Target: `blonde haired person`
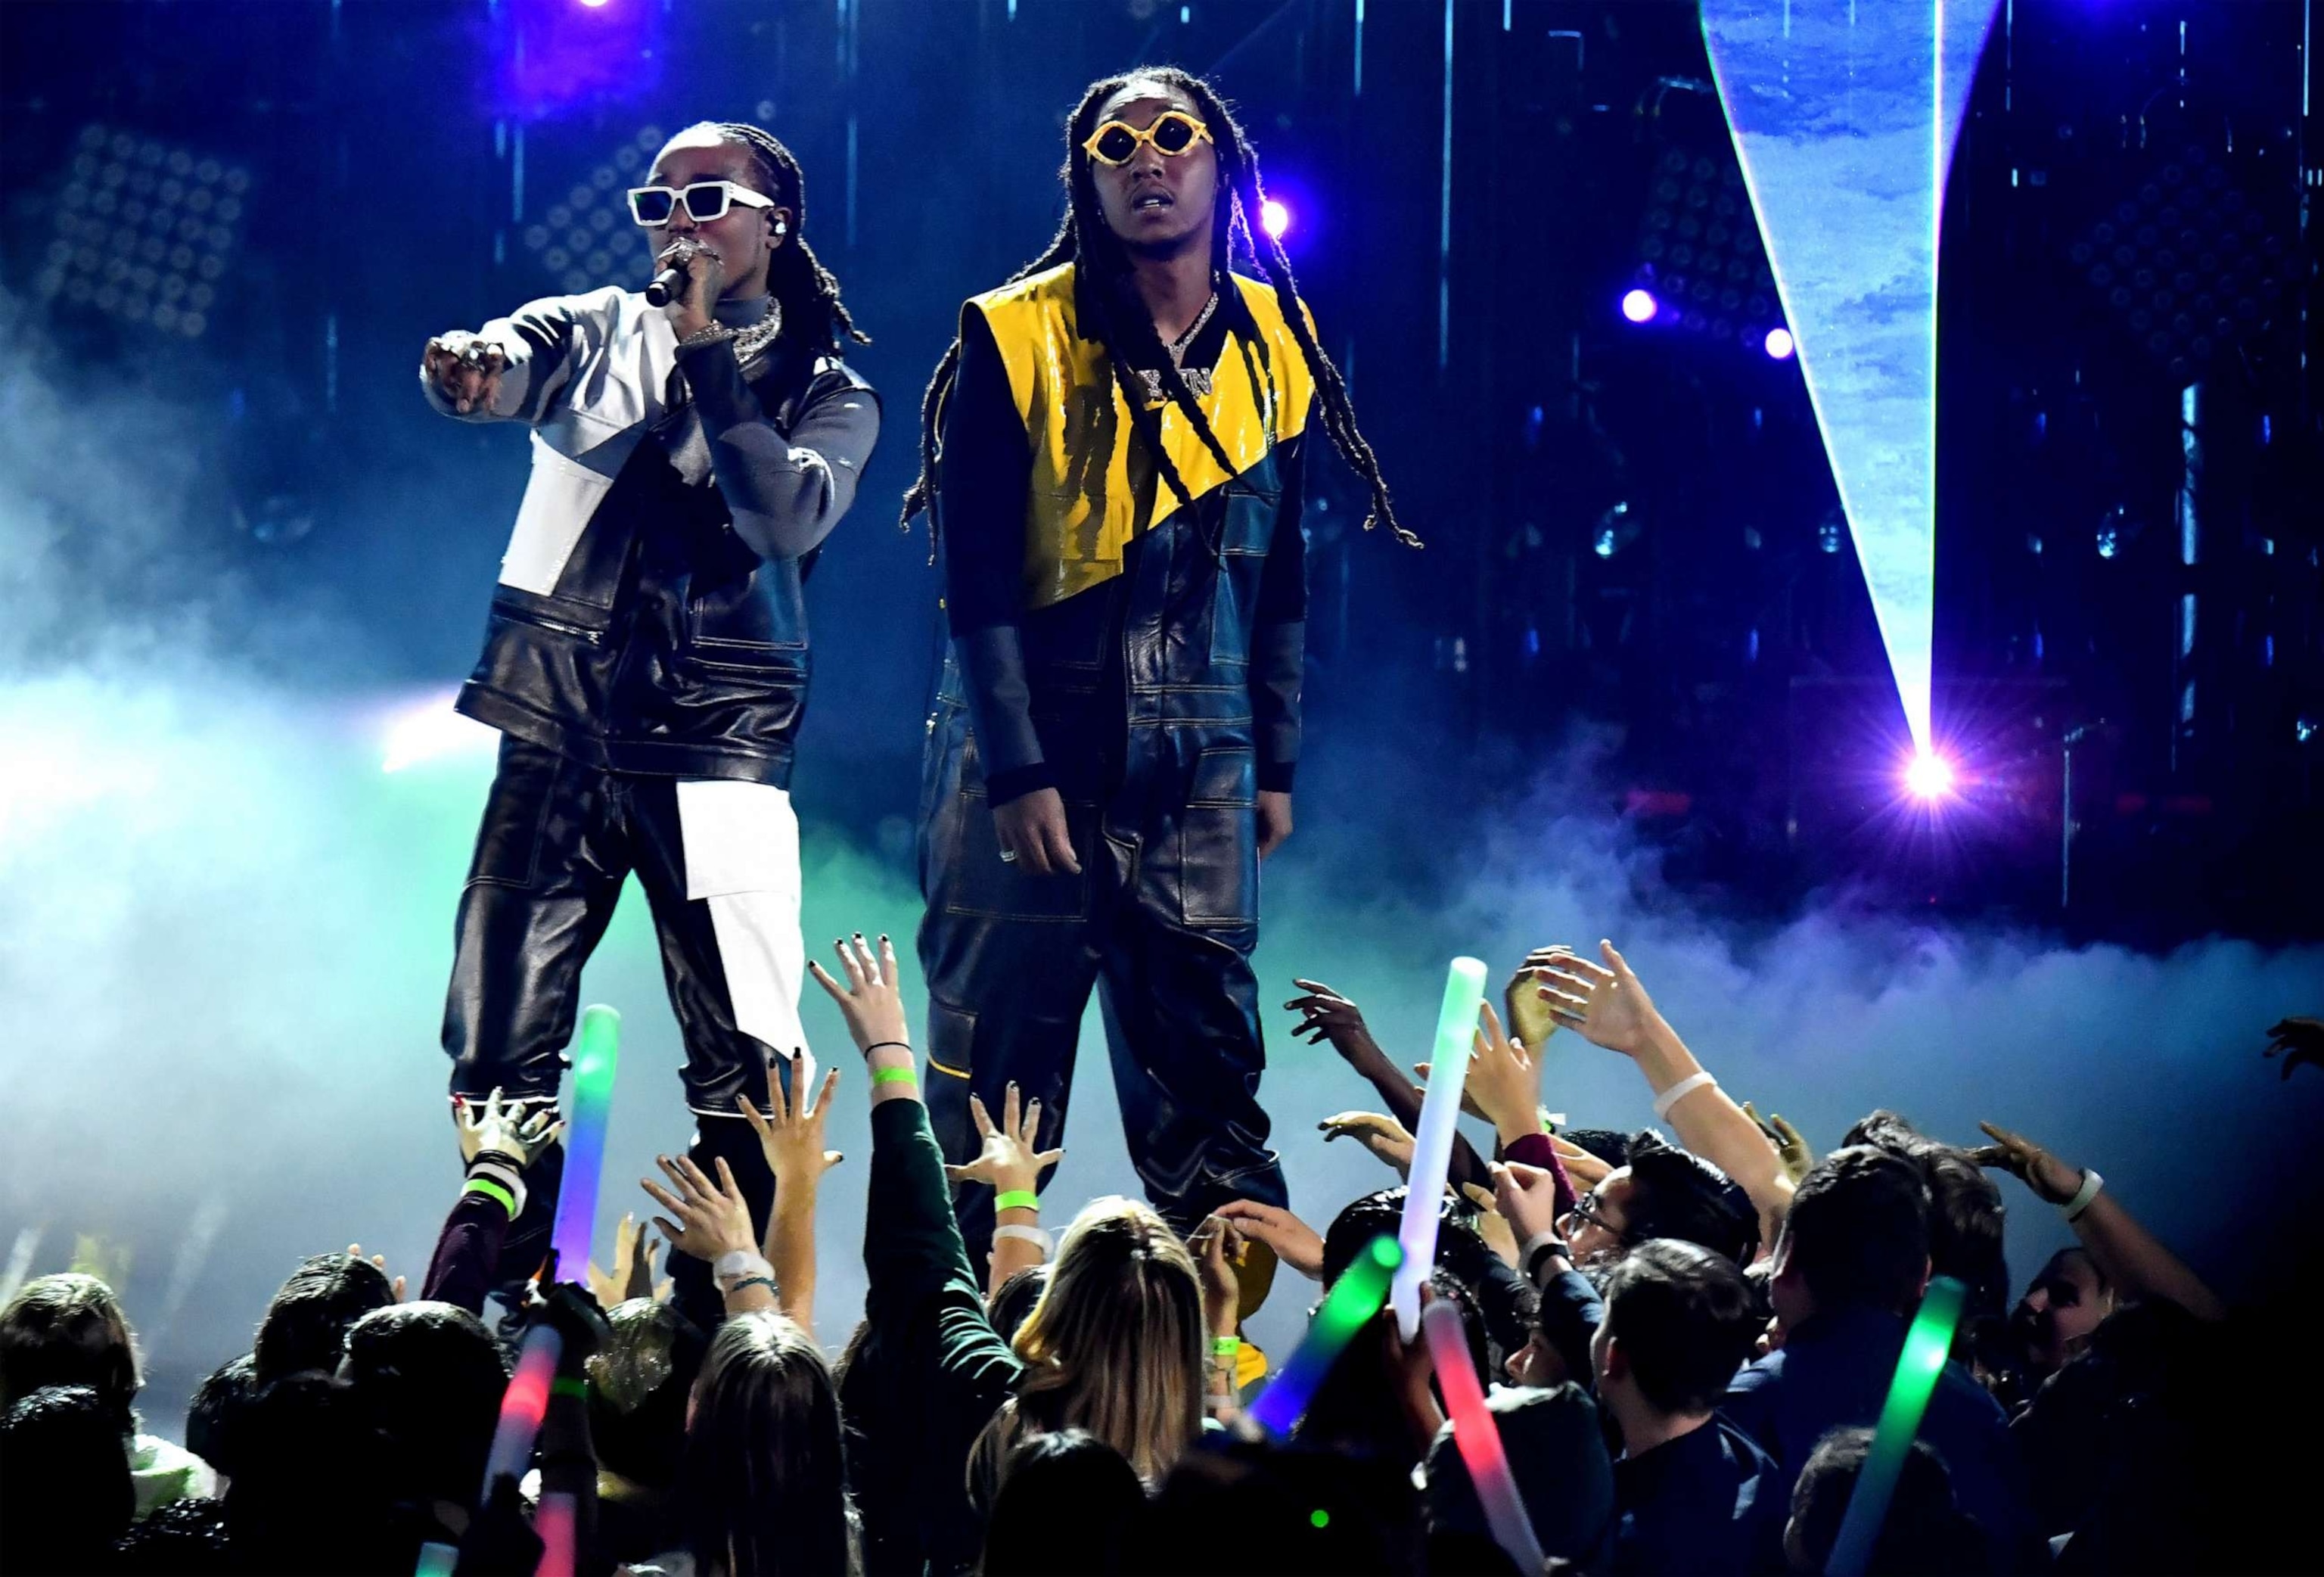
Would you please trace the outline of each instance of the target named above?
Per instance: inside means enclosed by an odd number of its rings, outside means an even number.
[[[866,1061],[872,1093],[872,1149],[865,1235],[867,1343],[897,1369],[887,1384],[917,1391],[923,1402],[917,1480],[923,1487],[910,1513],[934,1570],[973,1564],[981,1546],[982,1515],[1000,1486],[1000,1468],[1017,1442],[1050,1430],[1080,1426],[1119,1451],[1150,1487],[1164,1477],[1204,1426],[1206,1358],[1231,1340],[1236,1306],[1231,1228],[1206,1222],[1202,1263],[1152,1208],[1123,1198],[1101,1199],[1087,1206],[1062,1235],[1042,1297],[1010,1345],[994,1331],[952,1209],[945,1161],[923,1107],[891,943],[883,936],[875,948],[860,936],[836,945],[844,983],[814,963],[809,970],[837,1002]]]

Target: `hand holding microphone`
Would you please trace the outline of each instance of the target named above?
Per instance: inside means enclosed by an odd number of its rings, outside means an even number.
[[[670,312],[682,333],[706,326],[724,287],[724,266],[720,254],[689,237],[676,240],[657,257],[658,273],[646,290],[648,303]],[[688,325],[687,318],[699,319]]]

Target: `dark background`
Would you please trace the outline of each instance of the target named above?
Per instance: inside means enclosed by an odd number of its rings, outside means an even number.
[[[1615,305],[1689,192],[1740,197],[1692,7],[1662,0],[838,0],[815,5],[689,0],[7,5],[5,281],[80,355],[132,369],[201,413],[196,546],[261,587],[329,598],[354,664],[384,676],[450,678],[469,661],[524,457],[501,433],[447,429],[410,396],[420,339],[571,284],[642,276],[643,247],[620,221],[550,256],[594,206],[619,221],[616,152],[705,115],[761,120],[792,144],[808,174],[807,232],[876,341],[855,358],[885,396],[888,427],[859,504],[815,577],[817,685],[799,789],[807,811],[899,850],[934,643],[934,576],[889,518],[913,467],[915,409],[962,297],[1013,272],[1053,227],[1061,117],[1086,79],[1143,60],[1212,72],[1235,102],[1296,221],[1286,242],[1407,520],[1430,541],[1421,555],[1353,532],[1361,497],[1336,465],[1319,476],[1311,669],[1315,816],[1375,801],[1416,740],[1487,799],[1582,739],[1589,792],[1666,852],[1663,874],[1701,900],[1768,913],[1831,886],[2152,942],[2222,928],[2260,936],[2314,935],[2320,699],[2316,413],[2299,0],[2208,6],[2018,0],[1996,25],[1957,160],[1945,226],[1936,724],[1984,761],[1978,814],[1896,839],[1886,809],[1901,721],[1796,364],[1766,358],[1747,309],[1729,334],[1634,329]],[[102,309],[103,265],[56,228],[68,185],[100,188],[116,153],[79,142],[92,124],[248,171],[247,205],[198,338]],[[2266,263],[2223,292],[2253,298],[2233,337],[2161,345],[2092,281],[2091,230],[2145,187],[2199,181],[2209,161],[2213,218]],[[2200,563],[2181,563],[2181,388],[2203,386]],[[2065,889],[2064,741],[2075,735],[2074,884]],[[2181,596],[2202,613],[2192,653],[2175,651]]]

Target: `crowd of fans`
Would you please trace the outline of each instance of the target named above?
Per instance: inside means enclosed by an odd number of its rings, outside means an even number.
[[[811,1326],[825,1121],[840,1082],[778,1078],[747,1118],[777,1181],[772,1217],[760,1231],[728,1166],[669,1157],[652,1193],[671,1251],[710,1268],[720,1308],[655,1286],[643,1235],[625,1230],[611,1275],[542,1283],[489,1324],[504,1237],[535,1169],[561,1153],[549,1119],[519,1124],[493,1100],[461,1115],[469,1172],[417,1299],[357,1250],[304,1260],[276,1294],[252,1347],[200,1382],[179,1447],[143,1430],[134,1334],[112,1290],[87,1274],[36,1277],[0,1308],[0,1572],[630,1572],[724,1577],[777,1573],[1509,1572],[1460,1450],[1429,1351],[1384,1311],[1356,1333],[1286,1436],[1261,1431],[1241,1410],[1269,1378],[1239,1332],[1277,1266],[1321,1294],[1403,1214],[1402,1187],[1353,1200],[1320,1230],[1280,1207],[1238,1201],[1182,1235],[1139,1201],[1091,1201],[1051,1240],[1018,1202],[984,1266],[973,1265],[953,1216],[956,1190],[1028,1197],[1057,1155],[1036,1149],[1038,1110],[976,1111],[984,1153],[947,1168],[924,1111],[891,947],[855,940],[820,979],[865,1054],[872,1102],[863,1315],[834,1361]],[[2228,1308],[2089,1171],[1996,1126],[1965,1148],[1877,1110],[1819,1160],[1790,1125],[1729,1099],[1609,945],[1594,960],[1558,947],[1528,955],[1478,1034],[1464,1102],[1496,1132],[1493,1157],[1458,1147],[1425,1296],[1455,1307],[1521,1500],[1550,1568],[1624,1574],[1824,1572],[1915,1310],[1932,1275],[1960,1282],[1967,1310],[1868,1560],[1873,1573],[2311,1570],[2295,1506],[2312,1461],[2296,1313]],[[1540,1107],[1540,1048],[1562,1031],[1633,1059],[1670,1134],[1554,1129]],[[1302,981],[1297,1030],[1333,1046],[1386,1106],[1327,1122],[1403,1172],[1422,1098],[1342,994]],[[531,1462],[485,1481],[518,1337],[542,1323],[561,1338]],[[2009,1194],[2064,1214],[2075,1237],[2012,1302],[2003,1230]],[[2324,1024],[2278,1026],[2290,1063],[2318,1058]]]

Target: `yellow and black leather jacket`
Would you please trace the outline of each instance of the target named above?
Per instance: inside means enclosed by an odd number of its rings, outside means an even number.
[[[1124,758],[1142,729],[1194,728],[1222,748],[1248,748],[1257,788],[1288,790],[1297,758],[1306,593],[1301,448],[1314,388],[1272,287],[1233,275],[1210,323],[1185,351],[1185,366],[1210,370],[1212,389],[1199,402],[1232,468],[1223,466],[1175,405],[1157,407],[1165,447],[1192,500],[1184,505],[1160,477],[1101,342],[1084,335],[1085,286],[1070,263],[971,300],[961,313],[962,362],[943,425],[938,510],[950,649],[938,707],[966,708],[985,790],[996,805],[1051,785],[1086,798],[1106,775],[1136,770]]]

